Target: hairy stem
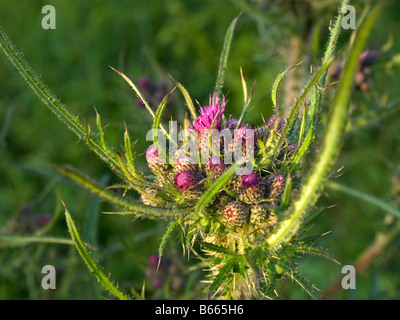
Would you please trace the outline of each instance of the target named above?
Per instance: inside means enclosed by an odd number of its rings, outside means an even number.
[[[348,108],[352,93],[354,75],[358,65],[358,58],[364,47],[376,19],[382,7],[378,5],[371,13],[359,31],[355,42],[351,50],[349,58],[345,67],[336,97],[334,101],[331,115],[322,144],[322,150],[315,163],[309,171],[309,175],[304,184],[299,191],[299,196],[290,210],[286,219],[282,221],[274,233],[267,240],[269,249],[275,249],[283,243],[288,241],[297,231],[307,211],[316,201],[321,193],[326,182],[332,171],[335,162],[339,154],[348,117]]]

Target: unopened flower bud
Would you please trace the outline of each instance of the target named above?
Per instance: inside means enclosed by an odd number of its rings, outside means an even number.
[[[141,87],[148,92],[148,93],[153,94],[156,89],[156,84],[152,82],[149,78],[145,77],[141,77],[138,82]]]
[[[160,257],[158,254],[151,254],[149,257],[149,264],[151,268],[156,269],[158,266],[161,258]]]
[[[245,205],[238,201],[236,201],[228,203],[224,210],[223,215],[225,222],[231,225],[236,226],[241,226],[246,223],[248,219],[250,214],[249,210]]]
[[[164,285],[165,281],[165,277],[161,276],[155,276],[151,281],[152,285],[155,289],[159,289],[160,288]]]
[[[234,157],[240,155],[253,157],[254,153],[257,136],[255,130],[247,126],[242,126],[234,131],[233,142],[232,144]]]
[[[162,205],[166,203],[165,202],[164,199],[160,198],[156,189],[152,189],[148,188],[141,192],[141,202],[145,205],[155,207],[163,206]]]
[[[201,173],[197,172],[189,171],[182,171],[184,172],[179,172],[175,177],[174,179],[174,183],[178,190],[182,191],[187,190],[194,189],[198,189],[200,181],[202,180],[202,176]]]
[[[179,173],[185,171],[198,171],[199,167],[197,163],[196,164],[193,158],[184,154],[179,156],[174,166],[174,171],[175,173]]]
[[[227,121],[227,122],[223,124],[222,129],[228,129],[232,131],[233,131],[238,127],[243,127],[242,126],[240,123],[239,126],[238,125],[238,119],[234,118],[232,118]]]
[[[266,205],[262,203],[259,203],[252,205],[250,212],[250,222],[253,224],[258,225],[263,224],[268,220],[269,212],[269,211]]]
[[[221,173],[225,171],[226,167],[221,157],[217,156],[212,156],[209,160],[205,166],[205,170],[207,174],[208,175],[214,173]]]
[[[285,181],[284,177],[280,174],[275,174],[273,175],[272,175],[268,178],[269,182],[269,191],[270,189],[269,196],[271,198],[276,198],[280,196],[284,190],[285,185]]]
[[[372,66],[378,57],[379,56],[379,52],[375,50],[367,50],[362,53],[361,54],[359,58],[360,65],[360,69],[361,69]]]
[[[246,203],[254,203],[260,200],[262,197],[265,189],[260,179],[256,173],[252,173],[247,175],[242,175],[239,180],[239,199]]]
[[[166,171],[169,167],[167,163],[165,158],[163,159],[159,153],[159,152],[154,145],[150,145],[146,151],[146,158],[147,164],[149,168],[153,173],[158,174],[159,174]]]

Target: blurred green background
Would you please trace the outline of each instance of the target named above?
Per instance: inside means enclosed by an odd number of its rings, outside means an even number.
[[[164,94],[173,86],[169,74],[184,85],[191,95],[203,105],[214,88],[225,33],[231,21],[241,12],[230,54],[224,90],[228,97],[227,113],[238,117],[243,106],[240,67],[249,85],[255,84],[249,121],[257,125],[272,114],[271,87],[276,75],[288,66],[304,61],[302,65],[291,72],[280,91],[280,107],[289,107],[307,80],[311,65],[318,67],[327,40],[329,23],[335,16],[339,1],[239,0],[188,1],[172,0],[132,1],[90,0],[82,1],[59,0],[55,1],[0,0],[0,25],[47,85],[75,113],[95,127],[95,107],[106,123],[110,144],[117,149],[121,147],[125,123],[136,143],[134,148],[140,170],[145,170],[143,153],[148,143],[144,138],[152,122],[146,110],[138,105],[134,92],[109,66],[116,68],[137,82],[143,77],[164,85]],[[118,181],[108,167],[68,130],[38,99],[1,52],[0,65],[0,299],[101,299],[109,296],[92,278],[73,246],[66,244],[23,242],[19,236],[45,236],[69,239],[60,200],[65,203],[80,229],[85,241],[98,249],[92,252],[107,274],[125,290],[132,286],[139,290],[146,278],[146,291],[149,298],[168,298],[189,299],[202,297],[197,282],[203,273],[193,267],[195,259],[183,257],[180,245],[170,240],[167,250],[181,268],[185,281],[179,289],[154,289],[148,275],[148,257],[156,252],[166,223],[101,214],[114,209],[55,172],[52,166],[69,164],[106,186]],[[336,168],[344,167],[335,181],[377,197],[399,209],[400,175],[399,129],[400,77],[400,2],[392,0],[386,6],[370,38],[368,49],[380,51],[378,59],[371,68],[370,89],[365,92],[355,91],[352,107],[351,127],[344,142],[343,151]],[[360,255],[372,245],[379,234],[393,235],[357,276],[357,290],[333,290],[335,299],[400,299],[400,254],[398,221],[386,212],[369,203],[341,192],[327,189],[318,206],[337,205],[325,213],[309,233],[328,233],[317,243],[328,248],[342,265],[355,264]],[[340,265],[318,258],[304,257],[298,261],[301,269],[324,294],[342,275]],[[288,280],[280,282],[279,299],[308,299],[307,295],[293,283]],[[43,290],[41,268],[48,264],[55,265],[57,272],[57,290]],[[169,105],[168,116],[183,121],[187,110],[179,92],[175,92]],[[56,10],[56,30],[44,30],[41,25],[43,5],[52,4]],[[352,34],[351,30],[343,30],[338,46],[338,61],[344,59]],[[334,83],[327,91],[324,110],[321,115],[321,133],[335,89]],[[375,1],[353,1],[360,19],[364,8]],[[317,144],[310,157],[319,150]]]

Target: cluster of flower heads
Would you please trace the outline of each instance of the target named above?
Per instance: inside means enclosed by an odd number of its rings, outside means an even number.
[[[32,233],[46,226],[50,221],[52,216],[48,213],[44,213],[40,214],[34,211],[31,205],[27,204],[23,204],[21,208],[19,218],[15,226],[16,229],[14,231],[17,233]]]
[[[154,144],[149,146],[146,152],[147,165],[156,178],[154,182],[157,188],[149,188],[142,192],[141,199],[143,204],[151,206],[174,207],[173,203],[180,203],[185,204],[198,201],[203,193],[233,164],[227,160],[225,150],[233,151],[238,147],[244,156],[251,147],[253,154],[251,153],[252,171],[239,175],[233,175],[225,187],[214,198],[206,209],[214,218],[229,226],[236,228],[251,224],[272,226],[278,222],[272,209],[278,205],[285,186],[284,169],[280,164],[295,151],[297,144],[284,143],[276,160],[268,165],[259,165],[260,161],[264,161],[280,136],[286,123],[284,119],[273,116],[266,121],[262,126],[256,128],[249,124],[243,124],[238,119],[232,118],[225,120],[224,114],[226,103],[225,98],[220,99],[216,94],[210,97],[208,106],[200,107],[200,114],[188,128],[199,137],[198,148],[196,155],[179,152],[172,154],[167,150],[168,157],[175,157],[174,163],[167,163]],[[219,138],[217,148],[209,150],[208,140],[199,139],[205,131],[207,135],[210,130],[227,131],[231,133],[232,139],[227,140]],[[193,161],[207,148],[205,162]]]
[[[185,277],[182,275],[182,271],[179,265],[175,260],[179,259],[177,254],[175,252],[171,255],[167,255],[162,258],[157,254],[153,254],[149,256],[148,262],[148,266],[145,273],[147,278],[151,283],[152,287],[155,289],[161,289],[167,284],[171,290],[176,291],[180,291],[184,288],[186,281]]]

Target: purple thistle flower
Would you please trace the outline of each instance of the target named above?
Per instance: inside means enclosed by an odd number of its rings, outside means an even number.
[[[176,175],[174,179],[174,183],[178,190],[182,191],[190,189],[195,189],[198,185],[202,178],[200,173],[199,172],[187,171],[182,171]]]
[[[153,143],[152,145],[150,145],[146,151],[146,159],[148,162],[153,160],[154,159],[158,157],[158,151],[154,145]]]
[[[198,134],[203,130],[215,129],[220,130],[222,123],[222,117],[225,110],[225,97],[223,97],[222,106],[216,93],[213,97],[210,94],[209,105],[203,108],[199,104],[200,108],[200,116],[195,120],[194,124],[194,128]]]

